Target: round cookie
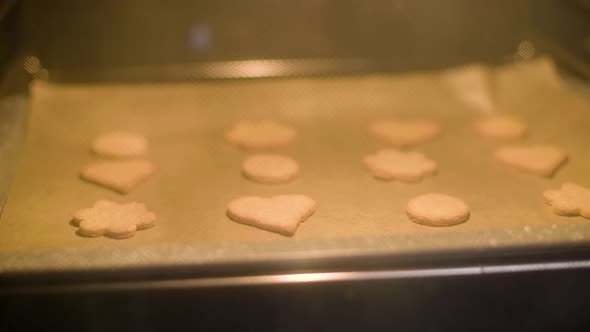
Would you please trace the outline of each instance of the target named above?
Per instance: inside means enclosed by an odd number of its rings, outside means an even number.
[[[299,169],[298,163],[293,159],[289,157],[277,154],[259,154],[250,156],[243,161],[242,166],[242,172],[245,177],[259,183],[270,183],[275,184],[288,182],[298,175]]]
[[[117,131],[100,135],[100,136],[95,139],[92,145],[92,151],[98,155],[103,157],[114,158],[136,158],[145,155],[147,151],[147,141],[145,137],[134,133],[121,131]]]
[[[411,220],[419,224],[436,227],[457,225],[465,222],[469,219],[470,213],[468,205],[463,200],[449,195],[433,193],[429,193],[415,197],[408,202],[406,212]]]
[[[242,121],[238,122],[227,132],[225,137],[227,141],[242,148],[249,149],[261,149],[278,147],[287,145],[295,139],[296,135],[296,130],[292,128],[270,120],[256,122],[250,121]]]
[[[527,131],[527,125],[517,118],[507,115],[489,115],[475,121],[474,126],[475,130],[479,135],[495,139],[514,139],[519,138],[525,135]]]
[[[439,135],[441,131],[440,125],[437,122],[429,120],[415,120],[387,120],[377,121],[370,124],[369,129],[370,134],[392,145],[399,147],[406,147],[416,145],[433,139]]]
[[[364,157],[362,161],[371,174],[376,178],[384,180],[396,180],[408,183],[413,183],[421,181],[423,177],[434,174],[437,168],[436,162],[427,158],[426,156],[418,152],[404,152],[392,149],[382,149],[375,153]]]

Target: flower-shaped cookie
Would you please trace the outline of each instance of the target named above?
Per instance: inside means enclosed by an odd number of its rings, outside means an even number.
[[[258,122],[242,121],[235,124],[226,134],[226,140],[231,143],[246,149],[259,149],[276,147],[286,145],[293,141],[296,135],[295,129],[285,126],[273,121],[266,120]]]
[[[564,183],[559,190],[546,190],[543,195],[547,204],[551,206],[554,213],[565,216],[574,216],[579,215],[590,219],[590,189],[573,183]]]
[[[425,157],[422,153],[414,152],[403,152],[392,149],[383,149],[374,154],[363,157],[363,163],[374,177],[385,180],[398,180],[404,182],[419,182],[424,176],[432,174],[436,172],[437,166],[436,162]]]
[[[439,124],[433,121],[427,120],[384,120],[373,122],[369,127],[369,131],[372,135],[381,139],[392,145],[402,147],[416,145],[423,142],[431,140],[437,136],[438,136],[441,130]]]
[[[96,202],[92,208],[82,209],[75,213],[73,221],[79,228],[77,233],[82,236],[95,237],[104,235],[113,238],[127,238],[133,236],[137,230],[143,230],[153,226],[156,219],[155,214],[147,210],[144,204],[133,202],[132,203],[120,204],[104,200],[101,200]]]

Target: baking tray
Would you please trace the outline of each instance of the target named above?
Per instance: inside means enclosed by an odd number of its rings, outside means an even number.
[[[525,64],[494,68],[495,90],[499,111],[517,114],[528,121],[531,132],[522,142],[560,144],[570,152],[570,161],[551,179],[530,175],[493,161],[492,152],[498,144],[474,135],[471,124],[479,113],[452,96],[441,80],[440,71],[395,75],[381,74],[345,77],[272,79],[159,84],[58,84],[36,81],[32,87],[27,142],[9,198],[0,220],[0,273],[5,275],[39,272],[113,271],[141,268],[190,267],[198,271],[213,266],[280,262],[286,265],[331,258],[388,257],[393,260],[439,253],[460,253],[474,257],[495,252],[513,252],[519,248],[541,248],[545,251],[567,247],[587,247],[590,242],[590,222],[582,217],[567,218],[554,215],[542,200],[542,191],[570,180],[589,186],[590,152],[590,103],[565,87],[546,58]],[[415,148],[439,162],[440,173],[415,185],[374,180],[361,165],[361,157],[387,145],[367,135],[368,122],[390,117],[427,117],[439,120],[444,130],[442,137]],[[240,162],[248,153],[224,142],[223,135],[234,122],[243,119],[276,119],[298,129],[298,139],[290,146],[276,150],[300,161],[302,175],[287,185],[266,185],[253,183],[240,176]],[[119,129],[138,131],[150,139],[150,158],[157,166],[157,173],[128,195],[121,195],[78,179],[80,169],[95,158],[88,152],[92,139],[102,132]],[[303,192],[318,201],[318,211],[290,238],[235,223],[225,216],[226,203],[242,195],[271,195]],[[124,240],[78,237],[69,222],[75,210],[88,207],[101,198],[120,202],[141,201],[158,216],[157,226]],[[448,193],[466,199],[473,214],[467,223],[447,228],[430,228],[413,223],[405,216],[405,202],[417,195],[431,191]]]

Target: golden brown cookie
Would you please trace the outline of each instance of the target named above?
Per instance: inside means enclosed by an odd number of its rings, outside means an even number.
[[[275,184],[288,182],[297,176],[299,169],[298,163],[293,159],[289,157],[277,154],[258,154],[247,157],[242,164],[242,172],[247,178],[260,183],[271,183]]]
[[[496,150],[494,155],[497,160],[510,166],[542,176],[549,177],[553,175],[559,167],[567,161],[567,152],[561,147],[554,145],[513,145],[502,147]]]
[[[439,135],[441,131],[439,124],[436,122],[428,120],[383,120],[373,122],[369,127],[369,132],[374,136],[394,146],[403,147],[416,145],[433,139]]]
[[[451,226],[463,223],[469,219],[470,213],[468,205],[461,199],[451,196],[443,194],[430,193],[418,196],[409,201],[407,205],[407,213],[410,219],[415,222],[423,225],[436,227],[443,226]]]
[[[127,193],[133,189],[142,182],[146,180],[155,170],[155,166],[150,161],[144,160],[121,160],[119,161],[97,161],[87,165],[82,170],[80,175],[82,179],[101,185],[114,190],[120,193]]]
[[[494,115],[490,115],[477,119],[474,124],[475,131],[480,135],[489,138],[505,140],[523,137],[527,131],[527,125],[521,120],[509,115],[496,114]]]
[[[79,235],[89,237],[105,236],[118,239],[132,237],[137,230],[143,230],[154,226],[156,218],[154,213],[147,210],[143,204],[132,202],[133,203],[120,204],[104,200],[96,202],[92,208],[82,209],[75,213],[73,220],[74,224],[79,227],[78,232]]]
[[[92,151],[100,156],[110,158],[137,158],[145,155],[147,151],[147,141],[145,137],[135,133],[120,131],[116,131],[101,135],[95,139],[92,145]]]
[[[315,212],[316,208],[316,202],[308,196],[302,195],[279,195],[267,198],[252,196],[248,196],[236,199],[229,203],[227,209],[227,215],[236,222],[256,227],[265,230],[288,236],[292,236],[296,231],[299,225]]]
[[[574,183],[564,183],[559,190],[546,190],[543,195],[547,204],[552,207],[553,212],[559,215],[568,216],[574,216],[578,215],[590,219],[590,188],[587,188]]]
[[[379,179],[386,180],[396,180],[404,182],[419,182],[425,176],[436,173],[437,166],[436,162],[427,158],[426,156],[418,152],[404,152],[392,149],[383,149],[374,154],[368,155],[363,158],[363,162],[366,167],[373,176]]]
[[[296,133],[295,129],[270,120],[256,122],[252,121],[241,121],[235,124],[226,134],[226,140],[231,143],[243,148],[250,149],[260,149],[276,147],[287,145],[295,139]]]

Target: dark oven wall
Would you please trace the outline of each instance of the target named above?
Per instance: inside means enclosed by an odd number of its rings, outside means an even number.
[[[28,51],[38,55],[48,70],[68,70],[139,65],[179,64],[222,60],[328,58],[361,58],[383,63],[390,70],[406,70],[432,68],[469,61],[500,62],[510,60],[521,41],[527,36],[530,12],[526,1],[451,0],[447,1],[413,0],[375,0],[371,1],[341,0],[294,1],[288,0],[204,0],[200,1],[188,0],[107,0],[103,1],[85,0],[27,0],[24,4],[24,25]]]
[[[590,0],[572,0],[568,1],[558,0],[541,0],[536,2],[532,12],[533,24],[536,29],[538,34],[546,40],[552,48],[561,53],[560,55],[568,62],[579,62],[585,69],[583,75],[590,79]]]
[[[16,0],[0,1],[0,77],[2,77],[7,70],[8,65],[17,52],[18,47],[20,43],[18,24],[18,4]]]

